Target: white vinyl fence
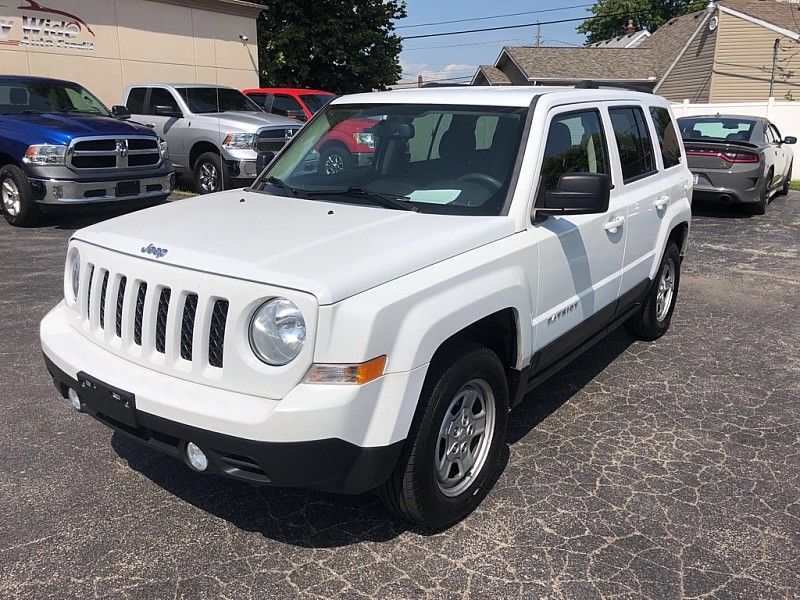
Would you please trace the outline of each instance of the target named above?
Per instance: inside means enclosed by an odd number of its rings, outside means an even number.
[[[672,107],[676,117],[722,114],[758,116],[767,117],[778,129],[783,136],[794,136],[800,138],[800,102],[790,101],[777,101],[771,97],[769,101],[732,103],[714,103],[694,104],[686,100],[681,103],[672,103]],[[800,179],[800,144],[793,147],[796,159],[793,170],[793,179]]]

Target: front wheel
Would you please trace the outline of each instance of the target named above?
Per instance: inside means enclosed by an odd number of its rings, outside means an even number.
[[[23,227],[35,225],[39,220],[41,216],[39,208],[34,199],[34,194],[30,182],[24,172],[14,165],[6,165],[0,171],[0,198],[2,202],[0,206],[4,217],[8,223],[14,226]]]
[[[226,169],[219,155],[213,152],[208,152],[199,156],[195,163],[193,173],[194,185],[195,191],[201,194],[206,194],[218,192],[230,188],[230,184]]]
[[[485,347],[469,341],[450,348],[432,363],[420,400],[420,406],[404,450],[392,475],[379,491],[388,507],[404,518],[425,529],[440,530],[462,519],[475,509],[489,491],[498,469],[505,438],[508,414],[508,391],[504,368],[496,354]]]
[[[345,148],[338,145],[332,145],[322,151],[320,155],[320,164],[323,174],[328,175],[334,175],[348,171],[354,166],[354,160],[350,152]]]
[[[674,241],[670,240],[667,245],[655,282],[651,286],[640,310],[631,317],[625,324],[626,328],[633,336],[643,340],[653,341],[664,335],[668,330],[674,310],[680,281],[680,270],[681,262],[680,253],[677,245]]]

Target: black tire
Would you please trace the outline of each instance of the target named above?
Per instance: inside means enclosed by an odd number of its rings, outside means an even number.
[[[785,196],[789,194],[792,174],[793,164],[793,160],[789,166],[787,174],[784,180],[783,185],[778,194],[780,196]]]
[[[764,188],[759,197],[759,200],[754,204],[750,205],[752,214],[757,215],[765,215],[769,203],[770,193],[770,187],[774,174],[774,170],[770,169],[765,180]]]
[[[420,398],[416,414],[403,451],[391,476],[378,490],[386,504],[394,513],[426,530],[441,530],[462,519],[475,509],[488,492],[495,480],[504,446],[508,415],[508,390],[504,367],[497,355],[488,348],[472,342],[465,342],[452,346],[439,354],[431,365]],[[436,466],[442,449],[449,453],[450,441],[445,442],[439,437],[446,415],[462,414],[457,405],[453,407],[462,390],[477,383],[493,393],[494,427],[489,427],[490,418],[485,419],[487,431],[493,430],[491,439],[483,438],[486,450],[476,441],[474,447],[476,455],[486,454],[476,474],[467,469],[467,476],[461,479],[462,490],[453,485],[448,496],[440,484]],[[471,448],[479,436],[471,437],[473,431],[468,427],[453,429]],[[493,400],[485,394],[487,404]],[[484,415],[488,417],[488,410],[484,408]]]
[[[214,193],[225,190],[231,189],[230,178],[227,168],[222,162],[219,154],[212,152],[206,152],[198,157],[193,168],[193,183],[195,191],[200,194],[205,194]]]
[[[336,144],[325,147],[320,154],[319,164],[320,171],[326,175],[333,175],[348,171],[353,168],[355,162],[351,153],[344,147]]]
[[[671,320],[675,307],[679,291],[681,258],[677,244],[671,239],[667,244],[656,278],[649,290],[641,308],[624,324],[630,334],[639,339],[650,341],[656,340],[665,334],[669,328]],[[674,285],[669,301],[669,306],[665,313],[659,319],[659,301],[660,285],[666,269],[670,268],[671,263],[672,277]]]
[[[7,165],[0,169],[0,207],[7,222],[13,226],[28,227],[37,224],[41,218],[41,212],[35,201],[32,187],[29,180],[23,171],[15,165]],[[10,209],[6,203],[6,180],[15,188],[18,198],[18,208]]]

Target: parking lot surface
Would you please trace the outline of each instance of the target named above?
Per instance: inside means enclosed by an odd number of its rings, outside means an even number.
[[[800,598],[800,193],[774,200],[766,216],[756,217],[725,207],[697,207],[672,330],[655,344],[636,342],[619,330],[531,394],[511,415],[504,472],[485,502],[465,521],[442,534],[426,535],[389,518],[376,496],[340,497],[313,492],[266,488],[192,473],[184,464],[134,444],[86,416],[75,413],[55,391],[44,368],[38,341],[38,321],[60,299],[66,243],[73,230],[92,221],[86,217],[29,230],[0,226],[0,517],[0,598],[202,598],[381,597],[676,598],[681,597]]]

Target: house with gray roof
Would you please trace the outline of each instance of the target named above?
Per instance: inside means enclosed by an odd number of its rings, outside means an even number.
[[[767,100],[771,87],[773,96],[800,100],[800,3],[777,0],[724,0],[718,3],[711,2],[709,8],[672,19],[633,46],[609,41],[580,48],[562,47],[508,46],[503,48],[494,65],[480,65],[472,81],[472,85],[572,85],[587,78],[602,83],[619,84],[652,90],[674,101],[713,102]]]

